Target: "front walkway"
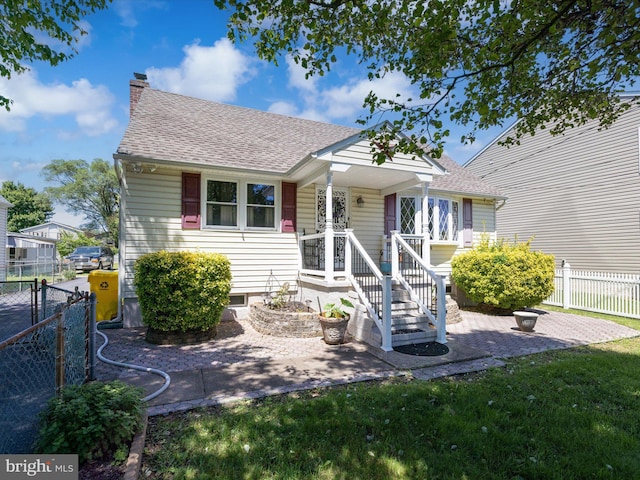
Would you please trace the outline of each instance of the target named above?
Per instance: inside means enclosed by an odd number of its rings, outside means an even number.
[[[499,317],[468,311],[461,311],[463,321],[447,326],[450,353],[437,357],[416,357],[392,352],[386,353],[372,349],[361,343],[353,341],[337,346],[326,345],[320,338],[282,338],[263,335],[255,331],[246,320],[221,322],[216,340],[201,344],[185,346],[156,346],[144,341],[144,329],[125,329],[101,330],[110,339],[102,354],[111,360],[163,370],[171,375],[170,388],[149,402],[149,414],[153,415],[239,400],[324,386],[410,374],[419,379],[428,379],[481,370],[504,364],[504,358],[638,336],[640,332],[608,321],[562,313],[550,312],[541,314],[533,333],[518,332],[513,316]],[[99,380],[119,379],[143,387],[148,395],[162,386],[162,378],[153,374],[117,367],[98,361],[95,374]]]

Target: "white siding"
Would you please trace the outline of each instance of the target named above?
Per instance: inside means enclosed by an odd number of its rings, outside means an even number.
[[[181,172],[158,169],[155,173],[138,175],[127,173],[127,189],[122,192],[126,210],[124,216],[125,225],[123,238],[124,264],[119,267],[124,270],[122,298],[135,298],[133,285],[134,263],[142,254],[162,250],[199,250],[225,254],[231,262],[232,280],[232,294],[263,292],[269,275],[272,271],[280,282],[288,281],[295,285],[298,263],[298,252],[296,234],[288,233],[202,229],[198,230],[183,230],[181,226]]]
[[[563,136],[553,137],[545,129],[532,137],[523,138],[520,145],[507,148],[494,144],[469,163],[466,168],[501,190],[508,198],[504,207],[497,211],[497,227],[499,236],[511,239],[517,236],[520,241],[533,238],[532,247],[555,255],[557,264],[564,258],[576,269],[621,272],[638,272],[640,268],[640,195],[639,150],[640,105],[628,110],[610,129],[600,131],[596,122],[568,130]]]

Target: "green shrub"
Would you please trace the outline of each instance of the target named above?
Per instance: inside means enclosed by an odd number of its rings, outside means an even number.
[[[555,263],[553,255],[530,250],[530,241],[510,243],[501,240],[493,244],[485,237],[477,247],[452,259],[452,280],[475,302],[510,310],[515,310],[536,305],[553,293],[554,289]]]
[[[230,262],[226,256],[214,253],[190,252],[174,252],[160,251],[144,255],[138,259],[135,265],[134,284],[137,293],[144,324],[156,330],[170,332],[206,331],[218,325],[225,307],[228,303],[231,286]]]
[[[39,433],[34,449],[36,453],[56,454],[73,453],[78,454],[80,463],[93,459],[99,459],[114,454],[118,449],[128,445],[142,426],[143,414],[142,389],[128,385],[117,380],[110,382],[94,382],[78,386],[68,386],[63,389],[61,395],[50,400],[45,409],[40,415],[40,426]]]

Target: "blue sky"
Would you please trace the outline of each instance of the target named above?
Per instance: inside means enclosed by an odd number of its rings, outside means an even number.
[[[392,97],[398,92],[412,97],[413,88],[402,75],[394,75],[372,84],[363,68],[346,58],[341,59],[328,76],[305,80],[304,73],[292,62],[284,61],[278,67],[259,60],[254,53],[251,44],[233,45],[226,38],[226,13],[215,8],[212,0],[115,0],[108,9],[86,17],[84,25],[89,34],[81,38],[78,54],[71,60],[54,67],[44,63],[34,64],[26,74],[12,76],[12,80],[0,79],[0,93],[14,100],[11,112],[0,111],[0,181],[12,180],[41,191],[48,185],[41,175],[41,168],[55,159],[104,159],[110,162],[128,122],[129,110],[129,82],[135,72],[147,73],[150,86],[166,91],[283,114],[350,126],[358,126],[355,121],[363,115],[362,101],[370,90]],[[444,151],[461,164],[492,140],[500,130],[479,132],[473,145],[460,145],[461,129],[451,126],[452,134]],[[75,226],[82,222],[82,216],[72,215],[57,204],[54,220]]]

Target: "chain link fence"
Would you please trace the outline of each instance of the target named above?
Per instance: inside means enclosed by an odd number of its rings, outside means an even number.
[[[64,385],[80,385],[94,377],[95,357],[95,294],[66,291],[49,286],[43,281],[42,288],[42,314],[43,320],[0,343],[0,368],[2,380],[0,384],[0,453],[30,453],[37,434],[39,415],[49,400],[57,394]]]

